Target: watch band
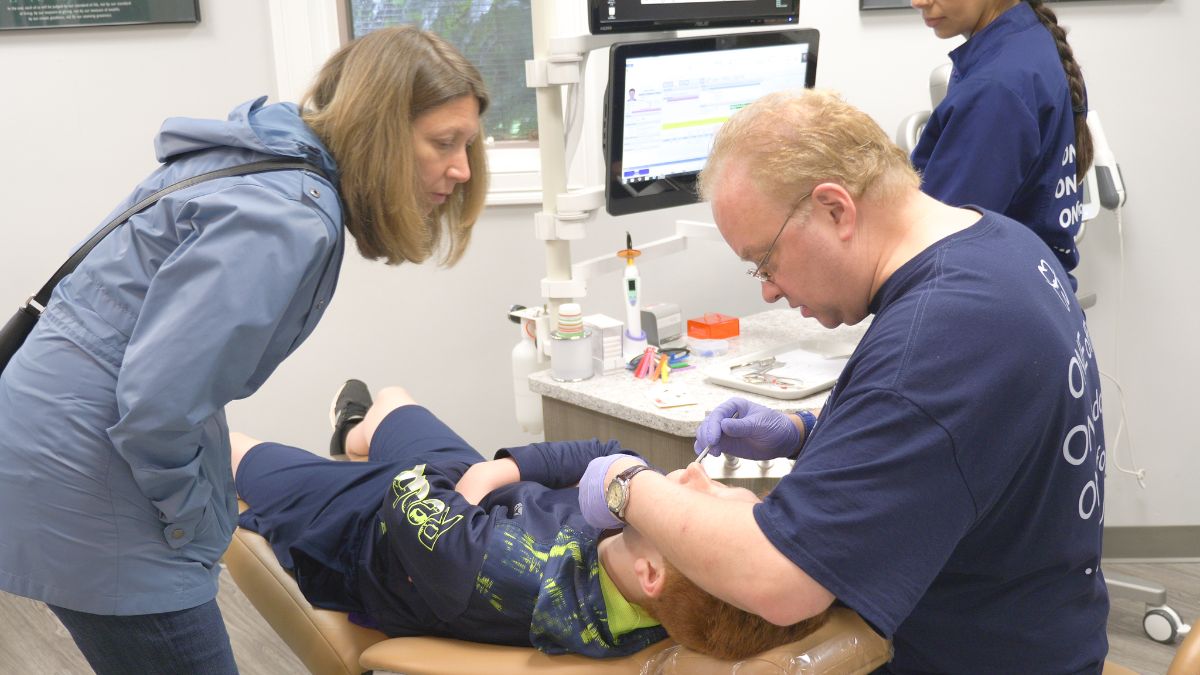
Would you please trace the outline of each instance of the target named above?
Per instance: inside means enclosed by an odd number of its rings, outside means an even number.
[[[808,410],[799,410],[796,413],[803,423],[805,434],[804,440],[807,441],[817,423],[817,416]]]
[[[620,484],[623,498],[618,508],[614,513],[617,518],[625,523],[625,513],[629,502],[630,490],[629,486],[632,478],[642,471],[651,470],[650,466],[643,464],[638,464],[622,471],[614,477],[614,482]]]
[[[807,443],[817,423],[817,416],[809,410],[798,410],[793,413],[801,420],[804,430],[804,436],[799,445],[789,457],[791,459],[797,459],[801,453],[805,444]]]

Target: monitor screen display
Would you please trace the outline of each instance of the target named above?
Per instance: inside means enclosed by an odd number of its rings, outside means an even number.
[[[589,29],[592,34],[645,31],[656,31],[711,27],[739,27],[774,24],[795,24],[797,17],[799,0],[589,0]]]
[[[769,92],[810,87],[815,83],[818,31],[804,29],[613,45],[605,133],[607,167],[606,206],[610,214],[619,215],[696,202],[695,181],[705,163],[716,131],[733,113]]]

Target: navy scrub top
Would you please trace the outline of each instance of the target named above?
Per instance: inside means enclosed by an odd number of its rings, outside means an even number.
[[[1082,223],[1082,186],[1077,180],[1074,118],[1067,81],[1054,39],[1026,2],[1018,3],[949,54],[954,67],[946,97],[934,110],[912,154],[912,163],[922,175],[922,191],[952,206],[974,204],[1003,214],[1031,228],[1051,249],[1068,274],[1078,265],[1078,254],[1074,241]]]

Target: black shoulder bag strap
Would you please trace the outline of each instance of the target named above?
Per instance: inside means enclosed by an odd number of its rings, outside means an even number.
[[[286,170],[308,170],[329,180],[324,171],[308,162],[291,158],[282,158],[259,161],[212,171],[188,178],[158,190],[132,206],[107,224],[93,235],[89,240],[77,249],[38,292],[27,301],[27,306],[32,302],[38,305],[34,308],[39,315],[49,301],[53,290],[62,279],[69,275],[100,241],[131,217],[151,206],[167,194],[211,180],[248,174]]]
[[[136,203],[100,229],[71,255],[38,292],[29,298],[0,332],[0,370],[1,372],[11,356],[20,346],[46,307],[54,289],[61,280],[73,272],[78,265],[105,237],[130,218],[154,204],[167,194],[210,180],[256,173],[290,170],[308,170],[332,182],[331,178],[320,168],[303,160],[292,158],[275,158],[216,170],[188,178],[163,188]]]

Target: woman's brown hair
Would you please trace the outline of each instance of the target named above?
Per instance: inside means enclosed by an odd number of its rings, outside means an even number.
[[[1077,176],[1082,178],[1092,164],[1094,154],[1092,139],[1086,118],[1087,113],[1086,88],[1080,67],[1066,38],[1066,32],[1058,23],[1056,14],[1049,8],[1045,6],[1043,0],[1026,0],[1041,22],[1054,38],[1066,77],[1070,94],[1074,117]]]
[[[425,216],[413,144],[412,122],[423,113],[462,96],[473,96],[478,102],[481,116],[488,107],[488,94],[478,70],[451,45],[434,34],[405,25],[376,30],[345,45],[327,61],[301,102],[302,116],[333,155],[339,168],[339,189],[347,225],[361,254],[368,259],[384,259],[389,264],[425,261],[448,238],[442,264],[452,265],[462,256],[485,201],[487,186],[486,156],[482,142],[471,143],[467,151],[471,179],[455,188],[447,200]]]
[[[724,660],[737,660],[744,659],[776,647],[802,639],[821,627],[829,618],[828,610],[811,618],[786,626],[775,625],[758,616],[742,610],[702,590],[664,559],[665,575],[663,589],[658,598],[645,601],[645,610],[656,619],[673,639],[692,650]]]

